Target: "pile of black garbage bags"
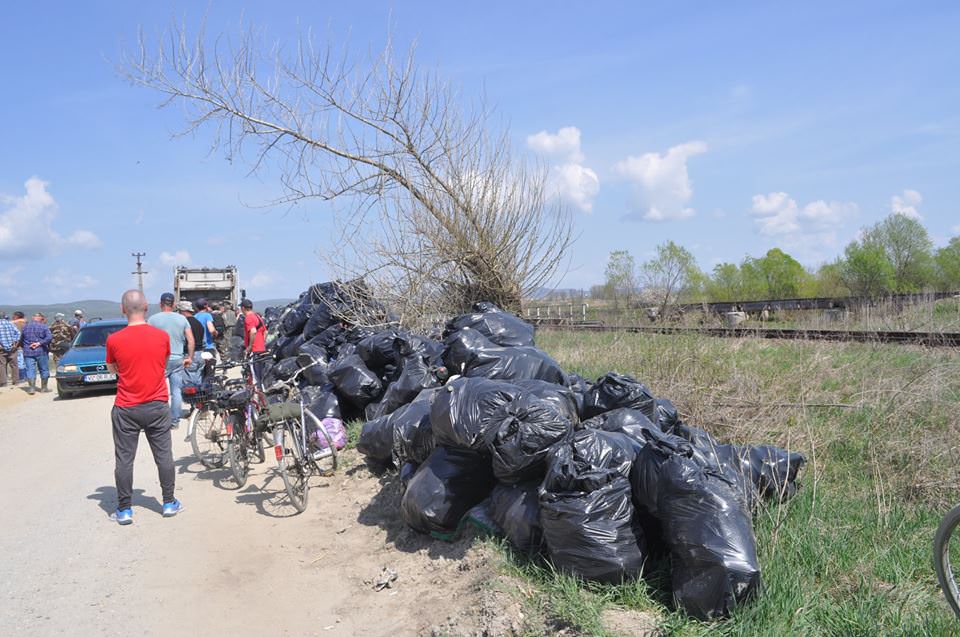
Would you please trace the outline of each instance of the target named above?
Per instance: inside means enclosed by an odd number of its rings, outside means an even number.
[[[344,324],[342,306],[355,301],[338,294],[338,284],[322,284],[307,291],[296,304],[266,317],[276,336],[272,346],[278,360],[266,374],[281,379],[310,364],[303,374],[312,409],[317,416],[366,420],[356,448],[372,463],[397,467],[404,488],[400,513],[408,526],[441,539],[452,539],[464,523],[472,522],[508,539],[518,551],[544,555],[559,569],[590,580],[618,583],[639,577],[658,561],[669,559],[673,595],[678,608],[701,620],[723,618],[760,589],[760,572],[751,517],[762,501],[792,496],[804,456],[775,447],[720,444],[705,431],[682,421],[671,401],[658,398],[638,379],[611,372],[592,382],[566,372],[550,356],[535,346],[533,326],[489,303],[477,303],[471,313],[454,318],[431,338],[393,327],[376,331]]]

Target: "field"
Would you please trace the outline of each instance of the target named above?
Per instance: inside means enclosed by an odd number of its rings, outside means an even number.
[[[799,495],[783,505],[771,507],[756,516],[755,525],[764,580],[764,592],[727,622],[703,625],[672,610],[662,569],[635,583],[618,586],[585,585],[551,570],[545,563],[521,558],[502,546],[504,572],[530,583],[525,599],[529,612],[555,629],[593,635],[611,634],[611,611],[631,617],[634,628],[646,621],[667,635],[957,635],[957,621],[949,612],[937,586],[931,563],[931,541],[941,515],[960,498],[960,460],[955,443],[960,427],[956,409],[960,398],[960,356],[956,351],[873,345],[717,339],[633,334],[580,334],[540,331],[537,343],[570,371],[592,379],[611,369],[632,374],[647,383],[656,394],[673,400],[687,421],[705,428],[723,441],[771,443],[803,452],[808,458]]]

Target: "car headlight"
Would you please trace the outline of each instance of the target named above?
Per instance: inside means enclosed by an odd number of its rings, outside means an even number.
[[[62,366],[57,366],[57,373],[74,373],[78,371],[78,365],[66,365]]]

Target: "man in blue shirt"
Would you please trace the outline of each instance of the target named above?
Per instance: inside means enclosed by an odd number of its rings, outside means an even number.
[[[9,386],[14,387],[19,382],[18,355],[21,333],[13,323],[4,315],[0,315],[0,387],[7,386],[9,373]]]
[[[171,412],[171,429],[177,429],[182,413],[182,396],[181,391],[184,378],[184,368],[189,366],[192,360],[195,346],[194,339],[190,326],[186,318],[174,311],[174,295],[168,292],[162,294],[160,298],[160,312],[152,315],[147,322],[151,326],[159,328],[168,334],[170,341],[170,352],[166,366],[166,375],[169,385]]]
[[[215,355],[215,348],[214,339],[217,335],[217,331],[214,325],[213,318],[208,308],[207,300],[203,297],[194,301],[194,306],[196,310],[195,318],[200,322],[204,329],[204,342],[202,348],[197,348]]]
[[[49,372],[49,347],[53,337],[50,329],[45,323],[45,318],[42,313],[38,312],[33,316],[33,320],[24,327],[21,338],[27,373],[27,380],[28,384],[27,393],[31,395],[35,394],[35,380],[39,368],[42,392],[51,392],[48,386]]]

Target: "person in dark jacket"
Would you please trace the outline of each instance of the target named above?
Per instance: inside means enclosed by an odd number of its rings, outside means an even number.
[[[36,387],[35,383],[38,370],[40,375],[42,392],[51,392],[48,386],[49,372],[49,348],[53,338],[51,331],[46,324],[44,315],[38,311],[33,317],[32,321],[25,325],[21,336],[21,340],[27,373],[27,394],[34,395]]]

